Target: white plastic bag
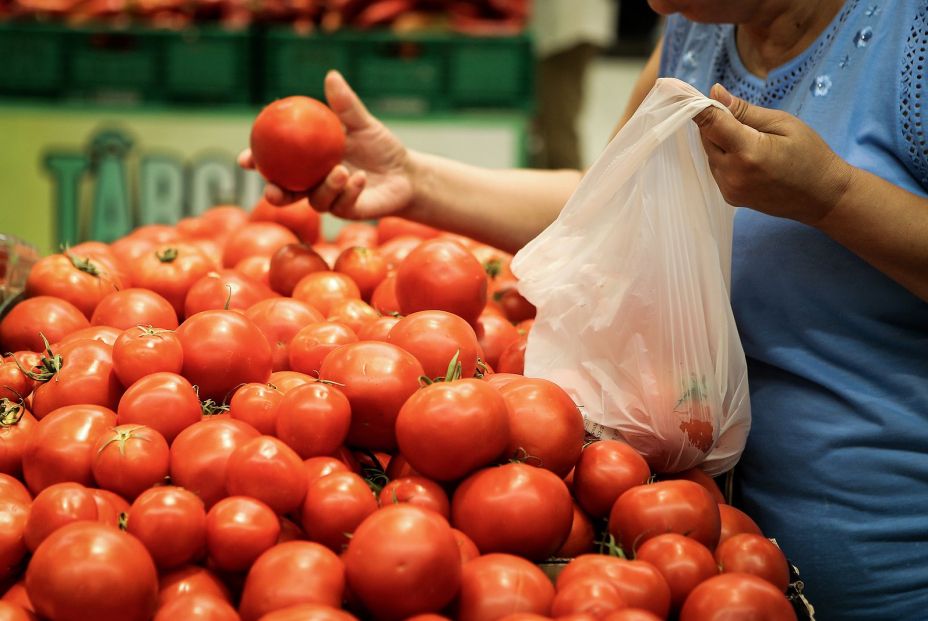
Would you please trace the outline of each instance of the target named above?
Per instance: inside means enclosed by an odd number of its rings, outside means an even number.
[[[691,119],[710,104],[726,109],[679,80],[660,78],[642,105],[590,169],[556,221],[518,253],[511,264],[522,294],[538,308],[528,340],[525,359],[525,375],[552,380],[565,388],[582,408],[588,432],[600,438],[622,438],[644,455],[655,472],[677,472],[697,465],[713,476],[732,468],[740,456],[751,424],[745,359],[731,310],[729,291],[733,211],[723,198],[711,174],[697,128]]]

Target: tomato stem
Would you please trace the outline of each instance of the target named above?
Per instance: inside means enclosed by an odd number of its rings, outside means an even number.
[[[178,249],[171,247],[169,247],[157,252],[156,250],[155,255],[158,260],[163,263],[170,263],[174,261],[178,256]]]
[[[0,401],[0,427],[7,428],[12,427],[18,424],[25,412],[25,408],[20,405],[13,402],[7,398],[2,398]]]

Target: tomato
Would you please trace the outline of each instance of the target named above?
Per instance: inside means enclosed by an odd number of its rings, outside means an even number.
[[[382,488],[379,494],[379,503],[382,508],[393,504],[410,504],[433,511],[446,519],[450,519],[450,504],[447,494],[441,486],[429,479],[417,476],[392,479]]]
[[[298,238],[288,228],[273,222],[250,222],[233,233],[225,243],[223,254],[223,265],[228,268],[232,268],[242,260],[251,256],[260,256],[273,257],[278,250],[286,245],[299,243]]]
[[[338,322],[348,326],[355,332],[359,332],[363,327],[376,321],[380,318],[379,313],[371,306],[362,300],[354,298],[349,298],[333,302],[327,316],[327,321]]]
[[[667,533],[650,538],[643,542],[638,549],[636,558],[651,564],[661,572],[670,587],[672,607],[678,610],[692,590],[700,583],[718,574],[718,568],[710,550],[696,540],[676,533]]]
[[[116,427],[112,430],[99,436],[93,450],[92,471],[97,484],[126,498],[133,499],[150,487],[163,482],[169,471],[169,448],[164,436],[154,429],[143,425],[125,424]]]
[[[276,514],[264,503],[257,499],[241,496],[231,496],[219,501],[208,511],[206,521],[206,538],[209,557],[216,568],[227,571],[243,571],[250,567],[258,557],[275,545],[280,531],[280,524]]]
[[[99,302],[109,294],[119,290],[125,285],[118,276],[112,273],[98,260],[78,256],[69,251],[64,254],[55,254],[44,257],[32,266],[25,285],[25,295],[29,297],[44,296],[56,297],[70,302],[82,312],[89,320]]]
[[[702,486],[686,480],[660,482],[635,487],[623,493],[613,505],[609,518],[609,531],[626,551],[634,552],[635,546],[642,544],[652,537],[665,533],[678,533],[687,535],[714,551],[720,535],[720,516],[718,506],[712,497]]]
[[[410,354],[390,343],[370,341],[347,344],[329,353],[323,362],[320,372],[321,379],[335,382],[348,399],[352,408],[350,428],[347,443],[353,446],[375,449],[391,450],[396,446],[395,423],[398,413],[405,402],[419,387],[419,378],[424,372],[420,363]]]
[[[316,380],[307,374],[295,371],[278,371],[272,373],[269,379],[269,384],[273,385],[285,394],[292,389],[306,384],[315,382]]]
[[[575,502],[573,508],[573,518],[570,532],[566,540],[554,555],[556,558],[573,558],[593,551],[595,540],[595,534],[592,521]]]
[[[330,455],[336,451],[346,438],[351,422],[351,406],[344,394],[334,386],[317,382],[291,389],[282,399],[277,411],[276,436],[294,450],[302,459]]]
[[[341,252],[341,250],[336,244],[322,241],[320,241],[312,245],[312,249],[322,257],[328,267],[325,269],[331,269],[337,259],[338,256]]]
[[[175,329],[178,325],[178,319],[174,307],[161,295],[147,289],[130,288],[111,293],[102,299],[96,308],[91,318],[91,324],[110,326],[124,330],[141,325],[170,330]]]
[[[377,235],[376,228],[369,224],[362,222],[348,222],[341,227],[336,236],[335,242],[341,251],[354,246],[358,247],[373,248],[377,246]]]
[[[449,382],[438,382],[422,388],[411,396],[402,407],[396,419],[395,428],[399,449],[414,469],[427,477],[442,481],[455,481],[492,462],[505,453],[509,438],[509,411],[503,398],[496,389],[484,382],[472,378]]]
[[[500,618],[499,621],[549,621],[551,617],[541,615],[533,613],[513,613]],[[588,619],[584,619],[581,621],[589,621]]]
[[[617,589],[606,578],[598,578],[588,577],[570,582],[558,590],[552,603],[551,614],[555,617],[560,617],[572,614],[589,614],[598,620],[613,612],[627,607],[627,603],[622,598]]]
[[[229,405],[229,413],[232,418],[247,423],[264,435],[271,435],[275,433],[277,416],[279,411],[279,405],[285,394],[274,385],[261,383],[247,383],[238,388],[233,395]]]
[[[164,224],[150,224],[138,227],[130,233],[131,236],[150,240],[156,243],[165,243],[175,241],[180,237],[175,227]]]
[[[483,553],[502,552],[517,554],[532,560],[542,560],[548,558],[561,547],[570,532],[573,516],[572,502],[566,486],[562,480],[549,471],[519,463],[510,463],[505,465],[480,470],[461,483],[455,492],[452,501],[452,524],[469,536]]]
[[[334,271],[342,273],[350,277],[357,284],[363,300],[370,300],[373,293],[379,284],[387,277],[388,267],[387,260],[375,249],[355,246],[345,249],[339,256],[334,265]]]
[[[378,509],[377,500],[366,482],[359,476],[351,472],[333,472],[316,480],[308,485],[302,511],[302,525],[310,540],[320,543],[336,552],[341,552],[343,547],[349,540],[348,535],[352,533],[364,519]]]
[[[493,621],[514,613],[534,613],[545,616],[549,614],[556,590],[550,580],[539,567],[525,559],[507,554],[488,554],[469,561],[462,568],[461,585],[455,618],[459,621]]]
[[[524,364],[525,352],[527,341],[527,334],[520,334],[519,338],[509,343],[500,353],[498,363],[495,368],[498,373],[509,373],[521,375],[524,373]]]
[[[271,258],[259,256],[252,256],[243,259],[235,265],[233,269],[247,278],[264,286],[270,288],[270,272]]]
[[[739,534],[731,537],[717,547],[715,554],[715,558],[720,568],[721,573],[739,573],[755,575],[769,582],[782,592],[786,591],[789,585],[789,567],[786,558],[778,546],[762,535],[752,534]]]
[[[459,589],[462,569],[457,543],[446,520],[434,512],[410,505],[393,505],[385,508],[371,515],[354,532],[344,556],[347,579],[352,592],[377,619],[400,620],[416,614],[439,611],[451,602]]]
[[[174,332],[166,330],[140,326],[127,328],[117,339],[113,346],[113,368],[122,385],[128,387],[145,376],[159,372],[180,373],[183,366],[183,351],[180,341]]]
[[[303,277],[316,272],[326,272],[330,270],[329,264],[310,246],[303,244],[290,244],[279,248],[271,258],[268,276],[270,285],[273,290],[281,295],[288,296],[292,295],[294,289]]]
[[[662,621],[662,618],[646,610],[630,608],[625,608],[609,614],[603,618],[603,621]]]
[[[62,339],[57,343],[57,347],[82,339],[96,340],[111,347],[115,344],[115,342],[122,333],[119,329],[107,326],[93,326],[73,332]]]
[[[651,476],[650,468],[644,458],[628,444],[613,440],[600,440],[587,445],[582,451],[574,471],[573,484],[573,493],[579,505],[595,519],[607,516],[618,498],[631,488],[645,484]]]
[[[157,566],[162,569],[176,567],[198,560],[205,552],[206,534],[206,512],[202,501],[195,494],[180,487],[162,486],[149,489],[140,495],[131,506],[128,516],[128,532],[138,538],[148,550]]]
[[[184,315],[188,318],[200,312],[207,310],[227,309],[243,311],[261,301],[274,297],[274,293],[265,285],[244,276],[231,268],[218,271],[212,271],[197,280],[188,290],[184,303]]]
[[[380,219],[376,226],[378,244],[383,244],[396,238],[404,236],[415,237],[421,240],[432,238],[440,234],[438,229],[409,220],[392,216],[388,216]]]
[[[384,315],[388,315],[399,314],[400,308],[396,293],[396,276],[395,273],[387,276],[377,287],[374,291],[371,297],[371,305],[379,312]]]
[[[30,509],[30,503],[4,497],[0,499],[0,580],[4,580],[19,573],[21,563],[28,551],[24,536]]]
[[[133,261],[148,252],[153,250],[158,244],[154,241],[137,236],[129,235],[111,243],[109,247],[111,252],[120,264],[128,266]],[[130,276],[129,280],[135,284],[132,280],[130,270]]]
[[[333,457],[319,456],[321,457],[314,457],[304,460],[304,468],[307,478],[307,485],[311,485],[315,481],[334,472],[350,472],[349,468],[341,461]]]
[[[0,360],[0,399],[7,399],[13,402],[18,402],[31,394],[36,382],[20,370],[20,366],[27,371],[40,362],[41,356],[37,357],[32,364],[22,355],[6,360]]]
[[[695,588],[687,599],[680,614],[680,621],[796,621],[796,614],[786,597],[774,587],[765,581],[754,576],[742,574],[723,574],[707,580]]]
[[[3,594],[2,601],[16,605],[27,611],[34,612],[34,607],[29,599],[25,586],[25,580],[21,579],[14,584]]]
[[[302,604],[275,611],[263,617],[259,621],[357,621],[357,618],[347,612],[331,607],[315,604]]]
[[[143,254],[129,264],[130,276],[134,286],[152,290],[166,299],[173,307],[178,317],[183,316],[185,299],[189,290],[197,281],[216,267],[210,258],[194,245],[187,243],[173,243],[157,247]]]
[[[24,300],[14,305],[0,323],[0,344],[3,352],[23,350],[41,352],[45,347],[41,334],[51,343],[57,342],[69,334],[83,328],[89,327],[90,323],[80,310],[72,304],[64,300],[48,296],[39,296]]]
[[[478,361],[483,354],[473,328],[465,321],[452,313],[436,310],[415,312],[401,319],[391,331],[388,337],[389,342],[402,348],[412,354],[420,361],[427,376],[431,378],[445,377],[452,359],[457,355],[457,360],[461,365],[461,377],[468,378],[475,376]]]
[[[497,367],[502,353],[508,345],[519,338],[519,334],[515,327],[505,318],[484,311],[477,320],[476,331],[481,349],[484,353],[485,361],[492,367]]]
[[[236,205],[218,205],[208,209],[199,216],[204,226],[202,233],[197,236],[215,239],[225,239],[233,232],[246,224],[249,216],[242,208]]]
[[[37,421],[25,407],[6,398],[0,398],[0,472],[18,477],[22,471],[22,462],[27,444],[34,433]]]
[[[272,370],[272,354],[269,344],[260,330],[250,319],[236,312],[221,310],[212,310],[199,313],[185,320],[177,330],[184,352],[183,376],[199,387],[200,398],[210,398],[223,403],[238,385],[251,382],[266,382]]]
[[[698,467],[695,467],[681,472],[663,475],[662,479],[671,480],[686,479],[697,483],[703,486],[712,496],[715,501],[720,505],[725,504],[725,498],[715,480]]]
[[[0,473],[0,501],[4,501],[8,500],[28,505],[32,500],[32,496],[26,486],[18,479],[8,474]]]
[[[175,598],[160,608],[152,621],[172,621],[180,619],[187,621],[239,621],[240,617],[234,608],[225,600],[209,594],[193,594]]]
[[[63,482],[75,482],[84,485],[92,485],[92,467],[93,447],[98,437],[116,424],[116,414],[107,408],[93,405],[73,405],[58,409],[39,421],[23,455],[23,472],[25,481],[32,492],[36,494],[52,484]]]
[[[661,618],[666,618],[669,612],[671,603],[671,592],[667,581],[655,566],[641,560],[627,560],[617,557],[598,554],[585,554],[574,559],[562,570],[557,579],[557,588],[561,589],[573,580],[580,580],[590,577],[607,577],[628,606],[649,611]]]
[[[498,290],[494,296],[494,298],[500,306],[506,318],[510,321],[516,323],[529,319],[533,319],[536,314],[536,308],[521,295],[515,286]]]
[[[329,313],[336,302],[349,298],[360,299],[360,292],[356,284],[348,276],[332,271],[315,271],[301,278],[293,288],[292,297],[303,301],[311,305],[325,315]]]
[[[282,188],[295,192],[304,191],[319,184],[342,159],[345,148],[345,133],[340,120],[325,104],[309,97],[293,96],[275,101],[264,108],[255,120],[251,131],[250,144],[256,168],[265,178]]]
[[[263,196],[254,207],[250,214],[250,221],[264,221],[275,222],[284,226],[294,233],[300,241],[309,244],[315,243],[319,236],[321,221],[320,215],[310,205],[306,197],[291,204],[279,207],[271,204]]]
[[[306,325],[324,320],[323,316],[314,308],[308,304],[294,299],[274,298],[261,301],[249,307],[245,314],[249,317],[262,332],[272,348],[273,356],[273,370],[289,370],[288,352],[289,344],[297,333]]]
[[[520,378],[504,385],[499,391],[508,406],[510,437],[507,451],[509,455],[523,456],[527,463],[550,470],[562,478],[566,476],[577,462],[580,456],[585,436],[582,414],[569,395],[561,388],[552,382],[542,379]]]
[[[14,604],[0,600],[0,621],[35,621],[36,617],[30,612]]]
[[[375,321],[367,323],[361,327],[357,334],[358,340],[371,341],[379,341],[388,342],[389,338],[389,334],[392,329],[400,320],[398,317],[388,316],[378,317]]]
[[[240,605],[242,621],[256,621],[271,612],[304,603],[325,605],[333,607],[340,607],[345,587],[345,567],[340,558],[327,548],[317,543],[301,541],[294,541],[275,546],[261,555],[248,572]]]
[[[346,325],[338,322],[321,321],[305,325],[291,340],[289,350],[289,365],[291,369],[313,376],[318,376],[323,361],[328,353],[342,345],[359,341],[354,331]]]
[[[98,515],[97,521],[118,528],[120,527],[120,514],[124,513],[128,514],[130,506],[128,502],[122,497],[108,490],[97,488],[87,488],[93,496],[97,507]]]
[[[235,496],[248,496],[262,501],[278,514],[285,514],[295,510],[302,505],[306,492],[306,478],[302,460],[299,455],[280,440],[271,436],[264,435],[250,440],[236,449],[230,456],[226,470],[226,488],[229,494]]]
[[[719,541],[719,545],[736,534],[747,533],[759,535],[763,534],[757,523],[745,513],[736,508],[726,504],[719,504],[720,517],[721,523],[721,532]]]
[[[95,498],[85,486],[75,483],[57,483],[46,488],[37,495],[30,508],[28,518],[25,525],[24,540],[29,550],[34,552],[47,537],[60,528],[68,524],[82,520],[95,521],[99,517]]]
[[[454,536],[457,544],[462,565],[480,556],[480,552],[475,543],[468,536],[458,529],[452,528],[452,533]]]
[[[180,433],[171,445],[171,479],[174,484],[185,488],[197,494],[208,508],[226,496],[225,486],[226,470],[229,458],[235,449],[261,434],[250,425],[230,418],[207,418],[189,427]]]
[[[222,265],[223,243],[210,239],[196,239],[188,242],[200,249],[210,260],[215,265]]]
[[[154,614],[157,597],[157,574],[154,564],[144,546],[133,537],[110,527],[91,522],[77,522],[60,529],[47,538],[36,551],[26,572],[26,588],[38,614],[59,621],[147,621]]]
[[[119,425],[145,425],[159,432],[168,443],[172,443],[179,433],[188,427],[200,421],[202,414],[201,405],[193,385],[183,377],[174,373],[158,372],[144,377],[130,386],[126,391],[119,403],[117,412]]]
[[[160,575],[158,603],[160,608],[173,599],[192,594],[205,594],[229,601],[230,597],[228,590],[221,580],[210,570],[196,565],[187,565]]]
[[[300,526],[291,520],[280,516],[280,524],[281,530],[276,544],[286,543],[292,541],[303,541],[307,540],[307,536]]]
[[[443,310],[458,315],[469,323],[474,324],[486,305],[487,280],[483,267],[464,247],[452,241],[436,239],[424,242],[415,248],[398,267],[396,288],[397,296],[402,312],[407,315],[422,310]]]

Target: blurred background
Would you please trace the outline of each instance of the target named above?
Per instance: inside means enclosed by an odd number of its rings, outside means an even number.
[[[365,101],[410,147],[486,166],[586,167],[596,159],[625,107],[628,94],[659,34],[660,22],[642,0],[0,0],[0,232],[20,237],[46,253],[62,244],[92,239],[110,241],[143,224],[171,223],[217,204],[238,204],[250,209],[262,192],[262,180],[235,167],[235,155],[247,145],[251,123],[263,104],[294,93],[322,98],[323,75],[331,68],[341,70]],[[340,223],[328,221],[328,233]]]

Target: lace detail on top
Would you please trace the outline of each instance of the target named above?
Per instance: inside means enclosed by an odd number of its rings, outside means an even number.
[[[904,140],[903,146],[908,156],[908,168],[922,186],[928,188],[928,145],[921,114],[923,85],[925,80],[926,54],[928,47],[928,6],[923,5],[919,10],[914,20],[905,45],[905,54],[901,71],[901,83],[899,105],[899,118],[901,134]]]

